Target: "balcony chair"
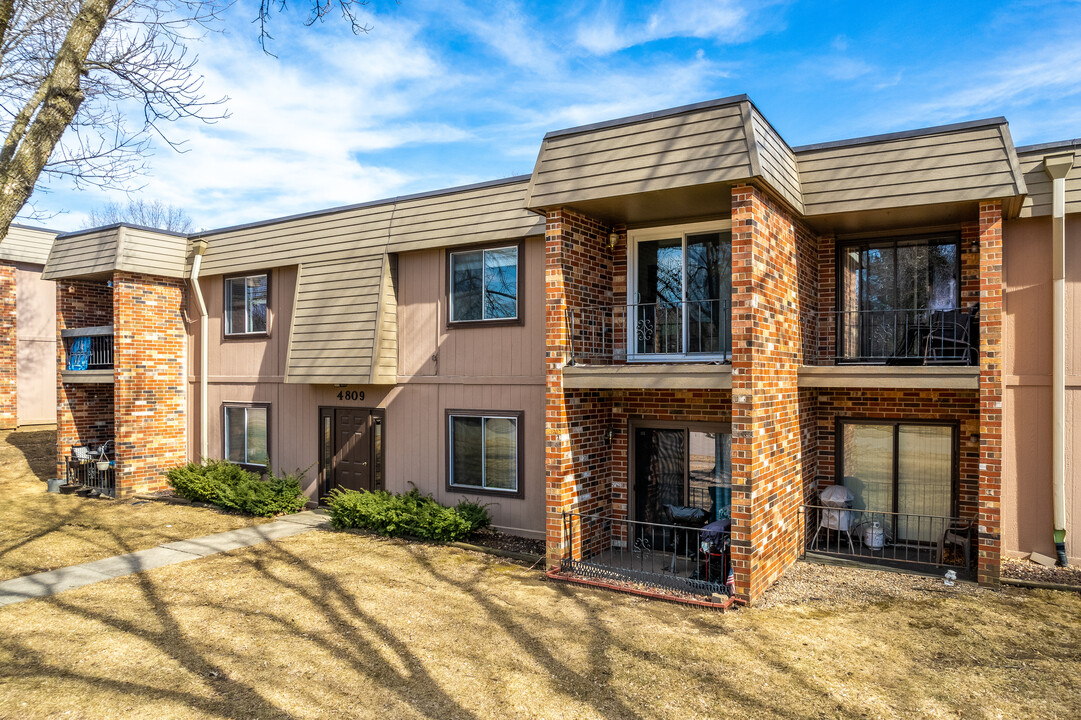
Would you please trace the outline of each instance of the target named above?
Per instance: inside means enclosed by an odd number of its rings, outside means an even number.
[[[944,561],[946,547],[951,545],[959,548],[963,554],[965,571],[969,571],[973,528],[973,519],[956,519],[950,521],[946,529],[939,538],[937,546],[937,564],[942,565]]]
[[[965,363],[969,365],[978,364],[978,346],[974,340],[976,327],[978,322],[979,304],[965,310],[936,310],[931,313],[931,327],[925,339],[924,363],[928,365]]]

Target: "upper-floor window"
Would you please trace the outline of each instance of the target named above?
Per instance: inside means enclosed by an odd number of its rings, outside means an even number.
[[[264,273],[246,276],[226,278],[225,283],[225,335],[263,334],[267,332],[268,275]]]
[[[729,357],[731,350],[731,235],[728,222],[631,232],[630,236],[633,258],[630,282],[631,295],[626,314],[628,318],[628,344],[632,356],[699,357]]]
[[[510,320],[518,320],[519,260],[519,245],[511,245],[449,253],[449,320],[453,323],[462,322]]]
[[[959,238],[955,233],[942,235],[862,240],[840,243],[838,250],[838,355],[841,359],[872,361],[966,361],[974,340],[974,312],[960,307],[960,255]]]

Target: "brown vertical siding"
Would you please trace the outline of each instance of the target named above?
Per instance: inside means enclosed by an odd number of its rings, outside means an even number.
[[[1005,271],[1006,353],[1004,412],[1003,550],[1011,554],[1037,552],[1053,556],[1051,465],[1051,293],[1050,220],[1045,217],[1008,222],[1005,231]],[[1081,319],[1081,215],[1067,215],[1066,402],[1066,452],[1067,550],[1072,562],[1081,560],[1081,468],[1078,464],[1081,441],[1081,341],[1078,330]]]
[[[42,265],[16,264],[17,400],[18,424],[55,424],[57,400],[55,361],[56,349],[56,284],[41,278]]]

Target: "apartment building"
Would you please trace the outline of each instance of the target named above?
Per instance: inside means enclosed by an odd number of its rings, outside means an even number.
[[[1003,118],[791,148],[745,95],[547,134],[532,175],[247,224],[188,237],[122,225],[60,235],[43,274],[57,283],[58,473],[66,473],[73,447],[107,446],[110,491],[120,495],[163,488],[162,469],[199,457],[224,457],[257,469],[305,469],[313,502],[335,487],[404,491],[414,486],[445,503],[481,498],[504,531],[546,538],[550,567],[604,582],[632,581],[700,592],[728,588],[752,602],[801,554],[812,551],[935,571],[949,565],[995,583],[1002,553],[1078,551],[1081,489],[1073,463],[1076,375],[1081,353],[1068,329],[1076,324],[1081,169],[1075,159],[1081,141],[1015,149]]]
[[[22,426],[54,423],[56,410],[55,336],[55,286],[41,277],[56,231],[16,224],[11,226],[0,244],[0,430]]]

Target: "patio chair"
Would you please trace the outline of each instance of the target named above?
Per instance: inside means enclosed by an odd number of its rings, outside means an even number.
[[[942,565],[944,560],[946,547],[951,546],[959,547],[963,555],[965,571],[969,570],[972,539],[973,519],[963,519],[961,520],[951,520],[947,527],[938,540],[937,549],[937,564]]]
[[[974,342],[974,328],[978,320],[978,304],[967,310],[936,310],[931,313],[931,326],[925,340],[924,363],[929,365],[938,364],[955,364],[961,362],[971,365],[975,364],[977,348]]]

